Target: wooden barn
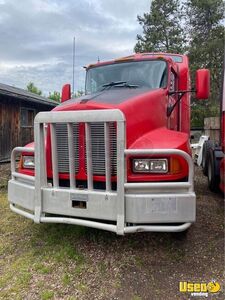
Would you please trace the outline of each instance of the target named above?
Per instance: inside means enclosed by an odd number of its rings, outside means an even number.
[[[10,159],[11,151],[14,147],[19,146],[23,146],[30,142],[34,140],[33,122],[36,114],[41,111],[48,111],[54,108],[58,103],[46,98],[29,92],[24,90],[0,83],[0,162],[7,161]]]

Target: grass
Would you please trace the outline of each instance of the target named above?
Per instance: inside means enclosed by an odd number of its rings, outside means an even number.
[[[142,300],[142,298],[140,296],[136,295],[135,294],[132,298],[132,300]]]
[[[137,300],[148,299],[146,295],[151,295],[153,299],[180,299],[180,295],[177,291],[178,281],[185,276],[188,280],[198,279],[207,280],[214,278],[222,283],[223,261],[224,227],[223,208],[219,195],[201,197],[200,190],[197,203],[199,211],[198,221],[190,230],[186,240],[175,240],[170,234],[162,233],[141,233],[119,237],[111,233],[83,227],[61,224],[35,224],[31,221],[10,211],[7,199],[5,184],[4,189],[0,189],[0,209],[1,213],[0,224],[0,300],[17,300],[30,299],[34,300],[51,299],[79,300],[126,299]]]
[[[41,299],[44,300],[52,299],[54,296],[54,292],[49,290],[46,290],[42,292],[41,295]]]
[[[0,190],[0,209],[1,213],[0,224],[0,299],[8,300],[15,299],[61,299],[88,299],[92,298],[91,294],[103,290],[106,295],[112,287],[113,291],[118,282],[118,278],[113,278],[113,274],[107,273],[107,262],[102,261],[101,257],[95,259],[95,251],[92,246],[102,245],[110,245],[115,239],[114,235],[95,230],[77,226],[72,226],[61,224],[35,224],[31,221],[10,211],[5,190]],[[92,287],[94,281],[97,287]],[[106,277],[112,277],[108,281]],[[91,245],[91,250],[87,248]]]
[[[34,264],[34,270],[41,274],[51,274],[52,272],[52,267],[39,262],[38,262]]]
[[[75,244],[84,231],[84,228],[70,226],[36,225],[30,221],[13,213],[9,210],[5,192],[0,192],[0,209],[2,214],[0,222],[0,231],[1,235],[0,244],[0,299],[23,299],[30,291],[30,287],[34,285],[34,291],[36,288],[38,294],[37,299],[52,299],[55,295],[51,287],[54,287],[55,282],[63,287],[62,289],[70,284],[72,280],[76,281],[76,278],[86,266],[87,259],[76,248]],[[77,289],[83,292],[87,290],[84,283],[79,285]],[[67,273],[70,269],[71,274]],[[40,292],[40,286],[41,288],[43,292]]]
[[[64,274],[62,279],[63,285],[69,285],[71,282],[70,276],[68,274]]]
[[[103,261],[102,260],[99,264],[99,269],[102,274],[106,274],[105,273],[107,270],[107,264]]]

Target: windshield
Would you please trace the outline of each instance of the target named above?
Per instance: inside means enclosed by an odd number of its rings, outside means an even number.
[[[146,61],[125,62],[91,68],[87,71],[86,80],[86,94],[91,94],[105,89],[105,87],[111,83],[124,82],[128,85],[122,85],[114,84],[109,87],[125,87],[134,86],[137,88],[155,89],[167,86],[166,85],[167,79],[167,65],[165,61],[160,60],[153,60],[149,61],[145,60]]]

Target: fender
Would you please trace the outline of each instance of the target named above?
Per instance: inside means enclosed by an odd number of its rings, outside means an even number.
[[[189,143],[189,138],[188,134],[181,132],[174,131],[170,130],[165,127],[162,127],[155,130],[149,132],[143,135],[134,142],[129,148],[130,149],[177,149],[182,150],[186,152],[191,156],[191,151]],[[133,174],[132,169],[132,161],[131,163],[132,158],[130,156],[130,160],[128,162],[128,180],[131,181],[169,181],[183,179],[188,176],[188,167],[185,161],[177,157],[181,166],[181,172],[174,174],[159,174],[161,175],[153,174],[145,175],[139,174]],[[169,159],[172,157],[168,156],[167,158]]]
[[[147,148],[156,149],[167,149],[171,148],[175,149],[179,149],[189,153],[191,156],[191,151],[189,143],[189,138],[188,134],[167,129],[166,127],[162,127],[146,133],[136,140],[130,147],[132,149],[149,149]]]

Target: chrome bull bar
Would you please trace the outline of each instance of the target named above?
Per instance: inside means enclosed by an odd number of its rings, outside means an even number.
[[[36,116],[34,123],[35,150],[25,147],[17,147],[12,151],[11,164],[12,179],[9,185],[9,198],[11,210],[28,218],[33,220],[37,223],[64,223],[85,226],[114,232],[120,235],[128,233],[144,231],[173,232],[178,232],[187,229],[191,224],[191,222],[187,222],[177,225],[141,225],[135,225],[129,226],[126,218],[126,193],[130,193],[134,190],[146,189],[154,193],[154,191],[163,190],[167,191],[182,190],[193,195],[193,163],[191,157],[186,153],[180,150],[172,149],[154,149],[150,150],[130,149],[126,149],[125,117],[120,110],[94,110],[90,111],[42,112]],[[46,216],[46,211],[44,208],[44,194],[49,192],[58,194],[66,189],[60,188],[56,146],[57,140],[55,127],[57,123],[66,123],[68,132],[69,170],[69,174],[70,188],[65,191],[69,193],[77,192],[75,170],[75,161],[73,153],[73,129],[72,122],[85,123],[85,130],[87,169],[87,189],[83,190],[79,190],[79,194],[103,197],[111,197],[116,201],[115,210],[114,224],[89,220],[87,215],[69,216],[58,217],[54,216]],[[146,183],[127,183],[126,156],[131,155],[156,155],[154,154],[178,155],[182,157],[187,161],[189,169],[188,182]],[[98,190],[97,192],[93,187],[93,177],[90,136],[90,122],[104,122],[105,150],[105,172],[106,186],[104,191]],[[33,214],[29,211],[22,209],[24,203],[13,202],[13,192],[10,192],[10,184],[17,182],[19,185],[21,180],[28,183],[34,194]],[[111,179],[109,145],[109,122],[115,122],[117,131],[117,191],[111,191]],[[35,177],[26,175],[16,172],[16,162],[15,164],[16,153],[21,152],[31,153],[35,151]],[[45,145],[45,124],[50,124],[51,142],[51,149],[53,180],[53,186],[49,188],[47,177],[46,168]],[[103,208],[103,219],[104,221],[104,206]]]

